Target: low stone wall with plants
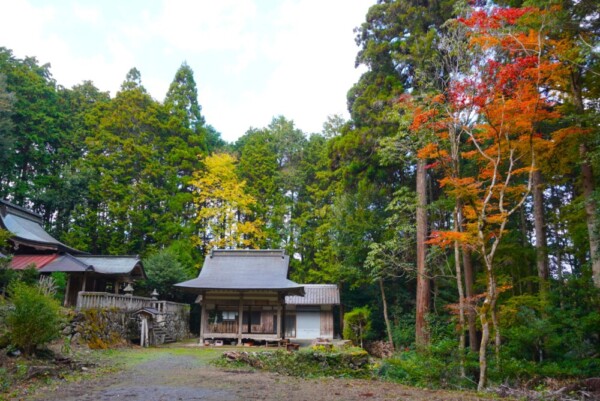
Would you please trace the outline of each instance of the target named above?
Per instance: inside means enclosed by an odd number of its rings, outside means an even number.
[[[174,341],[180,341],[189,338],[191,335],[189,328],[190,309],[189,307],[177,313],[168,313],[164,315],[164,327],[166,330],[170,334]]]
[[[286,351],[282,350],[257,352],[244,352],[232,351],[224,352],[221,358],[214,363],[223,367],[230,366],[248,366],[258,369],[266,370],[290,376],[313,377],[320,377],[324,376],[339,377],[372,378],[374,366],[371,362],[368,353],[362,349],[354,348],[346,350],[327,350],[320,347],[315,347],[311,349],[296,351]]]
[[[70,344],[86,344],[92,349],[104,349],[126,345],[128,340],[132,338],[132,334],[139,330],[131,318],[131,314],[121,311],[116,308],[93,308],[75,313],[69,325],[64,328],[62,333]]]
[[[130,311],[125,311],[115,308],[93,308],[75,312],[68,325],[62,331],[66,344],[86,344],[92,349],[104,349],[122,346],[126,345],[133,340],[138,340],[140,336],[140,316]],[[160,315],[154,325],[156,327],[163,327],[173,341],[179,341],[190,337],[188,325],[189,317],[189,307],[185,312],[177,313],[168,313]]]

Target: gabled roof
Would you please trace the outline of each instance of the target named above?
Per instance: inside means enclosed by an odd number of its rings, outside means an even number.
[[[69,254],[65,254],[60,256],[53,262],[40,269],[40,273],[63,272],[83,272],[92,270],[91,266],[81,261],[77,258]]]
[[[86,264],[90,265],[96,273],[107,274],[141,274],[145,279],[145,274],[141,266],[141,262],[137,256],[96,256],[98,255],[91,256],[85,255],[87,256],[77,256],[77,259]],[[133,271],[137,268],[142,271]]]
[[[12,234],[11,240],[17,244],[22,244],[39,249],[50,249],[65,252],[80,254],[85,253],[65,245],[47,233],[42,226],[43,222],[41,216],[26,209],[12,204],[11,203],[0,199],[0,227],[5,229]]]
[[[22,270],[26,268],[32,264],[36,269],[40,269],[50,263],[57,258],[58,254],[47,254],[45,255],[14,255],[10,262],[10,268],[17,270]]]
[[[75,256],[68,254],[60,256],[53,262],[40,269],[40,273],[63,272],[82,272],[89,271],[106,275],[128,275],[132,277],[143,278],[147,278],[141,262],[136,256]]]
[[[334,284],[304,284],[305,294],[303,297],[294,295],[289,295],[285,297],[285,303],[289,305],[340,305],[340,296],[338,287]]]
[[[181,288],[197,291],[216,290],[234,290],[238,291],[261,290],[269,290],[301,295],[304,293],[303,286],[287,279],[289,263],[289,256],[282,250],[213,250],[206,259],[198,277],[175,285]]]

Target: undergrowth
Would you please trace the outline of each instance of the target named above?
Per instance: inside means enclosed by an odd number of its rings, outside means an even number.
[[[274,351],[252,352],[242,352],[234,354],[239,358],[229,359],[232,353],[224,353],[222,357],[212,362],[213,365],[221,367],[252,367],[291,376],[304,377],[335,377],[368,378],[373,376],[373,366],[366,351],[362,350],[337,350],[327,351],[319,349],[308,349],[294,352],[280,350]]]

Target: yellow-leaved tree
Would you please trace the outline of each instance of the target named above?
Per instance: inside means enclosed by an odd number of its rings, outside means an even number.
[[[251,208],[256,202],[255,198],[245,192],[246,182],[238,178],[235,169],[237,159],[228,153],[216,153],[206,157],[203,161],[205,170],[195,172],[190,183],[194,189],[194,202],[197,209],[196,222],[199,227],[198,234],[195,238],[196,245],[202,245],[206,252],[214,248],[226,248],[230,249],[243,248],[258,248],[265,235],[262,230],[263,222],[259,219],[252,219],[252,212]]]

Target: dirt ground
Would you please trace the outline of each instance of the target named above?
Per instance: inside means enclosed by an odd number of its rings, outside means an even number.
[[[294,378],[270,373],[244,370],[224,369],[211,366],[206,362],[211,358],[199,357],[194,353],[203,353],[202,349],[179,350],[173,349],[162,349],[155,352],[145,350],[144,357],[139,362],[125,364],[121,371],[89,380],[69,383],[65,382],[48,389],[40,389],[36,394],[20,399],[34,401],[90,401],[125,400],[129,401],[204,400],[209,401],[262,400],[310,401],[325,400],[445,400],[477,400],[484,399],[470,393],[421,390],[391,383],[365,380],[335,379],[331,378],[321,379]]]

